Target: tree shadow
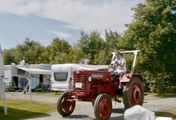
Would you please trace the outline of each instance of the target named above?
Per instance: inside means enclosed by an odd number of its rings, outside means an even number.
[[[125,108],[119,108],[115,109],[112,109],[112,113],[119,113],[123,115],[114,116],[111,116],[109,120],[124,120],[124,115],[123,117],[124,109]],[[65,117],[66,118],[72,119],[76,120],[74,119],[88,118],[92,120],[97,120],[95,118],[91,118],[91,117],[87,115],[83,115],[75,114],[77,115],[73,115]]]
[[[115,108],[117,109],[112,109],[112,113],[119,113],[123,114],[125,111],[125,109],[123,108]]]
[[[120,113],[116,116],[111,116],[109,120],[124,120],[124,118],[123,114],[125,110],[124,108],[115,108],[117,109],[112,109],[112,113]],[[96,119],[91,117],[87,115],[73,114],[75,115],[68,116],[64,118],[74,119],[72,120],[84,118],[89,118],[91,120],[96,120]],[[119,115],[120,114],[122,115]]]
[[[11,108],[7,108],[7,112],[8,112],[6,116],[4,113],[4,109],[1,105],[0,108],[0,119],[3,120],[15,120],[26,119],[40,117],[44,117],[51,116],[49,114],[45,113],[37,112],[33,112],[25,110]]]
[[[85,115],[73,115],[69,117],[66,118],[73,119],[74,120],[80,118],[78,119],[85,118],[89,118],[91,120],[98,120],[95,118],[93,118],[89,116]],[[122,115],[118,116],[113,116],[112,118],[112,116],[108,119],[111,120],[124,120],[124,116]]]
[[[124,120],[124,115],[123,115],[125,111],[125,109],[123,108],[114,108],[116,109],[112,109],[112,113],[114,113],[118,114],[116,113],[120,114],[122,114],[117,116],[116,117],[114,116],[109,119],[112,120]]]
[[[110,120],[124,120],[124,116],[122,115],[120,116],[114,117],[110,117]]]
[[[66,118],[73,119],[77,119],[80,118],[78,119],[83,118],[88,118],[90,116],[86,115],[80,115],[76,114],[78,115],[73,115],[65,117]]]

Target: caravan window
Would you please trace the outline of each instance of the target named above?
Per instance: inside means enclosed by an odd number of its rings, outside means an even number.
[[[68,72],[57,72],[59,73],[54,73],[54,77],[56,81],[66,81],[67,80]]]

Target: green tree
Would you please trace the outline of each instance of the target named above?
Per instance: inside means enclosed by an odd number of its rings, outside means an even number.
[[[4,50],[4,54],[3,52],[4,58],[4,64],[7,65],[11,64],[12,63],[16,63],[15,58],[13,53],[14,49],[12,49],[6,50],[8,49]]]
[[[79,46],[82,51],[83,51],[84,55],[84,59],[88,59],[90,60],[90,64],[100,64],[97,59],[97,57],[101,54],[98,54],[105,50],[106,45],[105,41],[100,35],[97,31],[94,31],[89,34],[86,33],[82,31],[81,34]]]
[[[117,49],[121,49],[121,47],[119,41],[121,37],[117,32],[113,32],[112,30],[105,30],[105,36],[106,48],[103,50],[105,50],[104,53],[105,51],[104,55],[105,54],[104,58],[105,60],[104,64],[110,64],[111,59],[112,55],[112,51],[113,52]]]
[[[19,64],[21,60],[25,60],[27,63],[32,64],[41,63],[42,61],[40,59],[42,51],[43,53],[44,47],[40,45],[41,44],[33,40],[31,40],[27,38],[24,42],[24,43],[17,45],[17,47],[15,48],[9,49],[4,51],[4,58],[5,64],[9,64],[14,63]]]
[[[40,63],[40,61],[41,63],[40,58],[42,51],[43,53],[44,47],[40,45],[41,44],[33,40],[31,40],[27,38],[24,42],[23,44],[19,44],[14,51],[14,56],[17,63],[18,63],[22,60],[24,59],[27,63],[32,64]]]
[[[56,38],[52,41],[51,45],[48,46],[42,56],[45,60],[45,61],[49,61],[51,63],[56,63],[60,64],[58,63],[63,63],[68,62],[68,58],[67,55],[69,54],[70,50],[71,46],[72,47],[67,41],[59,39],[60,38]]]
[[[70,50],[70,51],[68,55],[68,61],[71,63],[80,63],[80,62],[84,57],[84,53],[83,52],[78,45],[73,46]]]
[[[141,69],[142,67],[144,71],[147,71],[151,72],[153,76],[155,76],[156,80],[158,83],[159,92],[163,92],[163,91],[165,80],[168,80],[173,81],[173,80],[176,76],[176,63],[175,65],[176,57],[176,23],[176,1],[174,0],[147,0],[145,4],[140,4],[134,9],[135,11],[134,19],[132,23],[128,25],[128,29],[121,40],[121,43],[123,43],[123,47],[130,49],[139,49],[141,50],[140,59]],[[171,76],[174,77],[174,78],[171,78]]]

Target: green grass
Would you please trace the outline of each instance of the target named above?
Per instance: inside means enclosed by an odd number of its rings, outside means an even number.
[[[157,111],[159,112],[155,112],[156,117],[157,116],[164,117],[172,117],[174,119],[172,120],[176,120],[176,111],[173,113],[169,112],[165,112]]]
[[[166,98],[172,97],[176,97],[176,94],[172,93],[166,93],[162,94],[156,94],[157,97]]]
[[[55,106],[52,104],[36,102],[33,102],[21,100],[9,100],[8,98],[7,103],[7,108],[8,106],[7,110],[8,114],[6,115],[4,115],[3,102],[1,98],[0,100],[0,120],[19,120],[24,119],[37,117],[42,116],[49,116],[48,112],[54,111],[55,110]]]
[[[176,97],[176,94],[172,93],[163,93],[165,94],[153,93],[145,92],[144,95],[145,99],[151,99],[164,98]]]
[[[42,96],[53,97],[57,97],[63,93],[64,92],[33,92],[32,95]]]

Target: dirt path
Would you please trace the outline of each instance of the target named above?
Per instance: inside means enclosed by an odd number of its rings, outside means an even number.
[[[54,112],[49,113],[50,115],[51,116],[35,118],[29,119],[27,120],[71,120],[69,119],[74,120],[95,120],[94,111],[94,109],[91,103],[87,102],[77,102],[76,105],[76,107],[74,111],[71,116],[64,118],[60,115],[58,113],[56,109]],[[169,98],[160,98],[152,96],[145,96],[144,102],[143,106],[148,109],[154,111],[164,111],[171,112],[176,110],[176,99],[175,97]],[[119,103],[113,102],[113,108],[110,120],[123,120],[124,107],[123,103]],[[58,97],[44,96],[32,95],[32,100],[42,102],[51,103],[56,104]],[[7,98],[16,99],[16,100],[21,99],[30,100],[30,96],[27,94],[13,93],[8,93],[7,96]]]

